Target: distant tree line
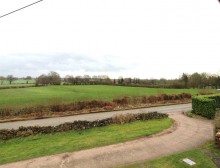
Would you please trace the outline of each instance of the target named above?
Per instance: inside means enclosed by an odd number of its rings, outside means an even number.
[[[0,76],[0,85],[3,85],[4,83],[4,81],[6,81],[11,85],[13,82],[14,81],[21,79],[26,81],[25,85],[26,84],[29,84],[29,81],[33,79],[35,79],[30,76],[25,77],[21,78],[15,77],[13,75],[9,75],[5,77],[4,76]]]
[[[63,78],[61,78],[59,74],[56,72],[52,71],[47,74],[43,74],[36,78],[32,78],[31,75],[21,79],[25,79],[27,84],[30,80],[34,79],[35,80],[35,84],[36,86],[45,85],[61,85],[59,84],[68,85],[108,85],[131,86],[137,86],[156,88],[220,88],[220,76],[216,74],[200,73],[196,73],[198,72],[191,74],[183,73],[179,78],[175,79],[167,79],[163,78],[159,79],[148,79],[130,78],[126,78],[120,77],[116,79],[111,79],[106,75],[91,76],[87,75],[81,76],[77,76],[67,75]],[[11,85],[14,80],[19,79],[12,75],[8,75],[7,77],[0,76],[0,84],[2,85],[5,80],[9,82]]]
[[[120,77],[117,79],[111,79],[107,76],[106,75],[100,76],[94,76],[90,77],[89,75],[79,76],[73,77],[75,76],[67,75],[63,80],[64,84],[69,85],[87,85],[100,84],[111,85],[132,86],[139,86],[157,88],[219,88],[220,86],[220,77],[219,75],[204,73],[198,73],[188,74],[184,73],[177,79],[167,79],[163,78],[159,79],[148,79],[130,78],[126,78]]]

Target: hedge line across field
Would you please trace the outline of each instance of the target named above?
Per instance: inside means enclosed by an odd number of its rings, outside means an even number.
[[[107,126],[113,124],[122,124],[131,122],[139,120],[144,121],[142,120],[147,120],[158,119],[167,118],[168,116],[169,115],[155,112],[151,112],[149,113],[129,114],[124,114],[113,116],[112,118],[108,118],[100,120],[90,121],[78,121],[70,122],[58,125],[59,126],[38,126],[20,127],[17,129],[4,129],[0,130],[0,139],[2,140],[6,140],[15,138],[20,137],[25,137],[33,135],[42,134],[49,134],[59,132],[64,132],[72,130],[79,131],[92,128],[97,127]]]
[[[215,117],[216,109],[219,108],[220,108],[220,95],[210,95],[208,96],[197,96],[192,98],[192,107],[193,111],[192,112],[199,115],[206,117],[210,119],[213,119]]]
[[[47,105],[43,105],[29,106],[21,108],[14,108],[6,107],[0,108],[0,117],[15,116],[30,115],[35,115],[35,116],[40,118],[46,113],[68,112],[69,111],[78,113],[81,110],[85,110],[100,109],[106,111],[111,111],[115,109],[117,107],[125,107],[131,105],[148,104],[152,104],[166,102],[178,101],[191,100],[191,94],[186,93],[182,93],[180,94],[165,94],[146,96],[138,96],[124,97],[116,98],[111,101],[97,100],[79,101],[68,103],[63,103],[58,101]]]

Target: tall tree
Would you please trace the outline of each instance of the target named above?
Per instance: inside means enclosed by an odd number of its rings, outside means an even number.
[[[51,85],[60,85],[61,83],[61,79],[60,75],[56,72],[54,71],[52,71],[48,74],[49,82]]]
[[[201,75],[200,74],[196,72],[197,73],[193,73],[190,77],[189,79],[190,83],[190,86],[194,88],[200,88],[201,84]]]
[[[184,83],[184,87],[187,88],[188,88],[188,86],[189,78],[187,74],[183,73],[181,77],[181,79]]]

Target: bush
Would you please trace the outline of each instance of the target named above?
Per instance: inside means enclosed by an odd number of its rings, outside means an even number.
[[[75,108],[74,110],[80,110],[87,109],[100,108],[104,108],[108,106],[109,109],[110,106],[114,108],[115,106],[116,108],[116,104],[112,102],[97,100],[93,100],[89,101],[77,102],[74,104]]]
[[[146,96],[142,96],[142,101],[140,101],[144,104],[148,103],[147,102],[147,97]]]
[[[181,94],[183,98],[190,99],[192,98],[192,95],[188,93],[183,93]]]
[[[123,106],[128,104],[128,97],[124,97],[120,98],[117,98],[113,99],[113,102],[117,104],[118,105],[119,105]]]
[[[220,95],[212,95],[207,97],[210,99],[216,100],[215,101],[216,108],[220,108]]]
[[[148,102],[151,103],[155,103],[157,101],[157,97],[155,96],[149,96],[148,98]]]
[[[136,120],[136,118],[135,114],[119,114],[121,115],[116,115],[112,117],[112,119],[113,123],[120,124],[128,123]]]
[[[9,108],[5,107],[7,108],[1,108],[0,111],[0,116],[9,116],[13,114],[13,109]]]
[[[216,116],[215,115],[216,108],[219,108],[220,106],[220,95],[212,95],[210,96],[199,96],[193,97],[192,102],[192,107],[193,111],[192,111],[193,113],[201,115],[210,119],[212,119]]]
[[[192,110],[193,108],[192,112],[199,115],[206,117],[210,119],[213,119],[215,116],[216,107],[215,104],[215,100],[206,98],[206,97],[199,96],[192,98]]]

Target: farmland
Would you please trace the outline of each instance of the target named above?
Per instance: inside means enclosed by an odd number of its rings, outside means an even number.
[[[0,87],[11,86],[11,87],[16,86],[31,86],[35,84],[35,80],[28,80],[20,79],[18,80],[12,81],[11,85],[9,82],[10,81],[4,80],[0,80]]]
[[[134,96],[151,95],[162,94],[164,93],[169,94],[186,93],[190,93],[194,95],[199,93],[201,91],[198,89],[159,89],[153,88],[131,87],[114,86],[98,85],[84,85],[66,86],[60,85],[62,86],[56,86],[34,87],[29,88],[11,89],[4,89],[0,90],[0,103],[1,101],[0,107],[4,107],[17,108],[35,105],[40,105],[38,104],[45,105],[50,104],[58,101],[63,103],[67,103],[75,101],[81,101],[97,99],[98,100],[111,100],[114,98],[125,96]]]

